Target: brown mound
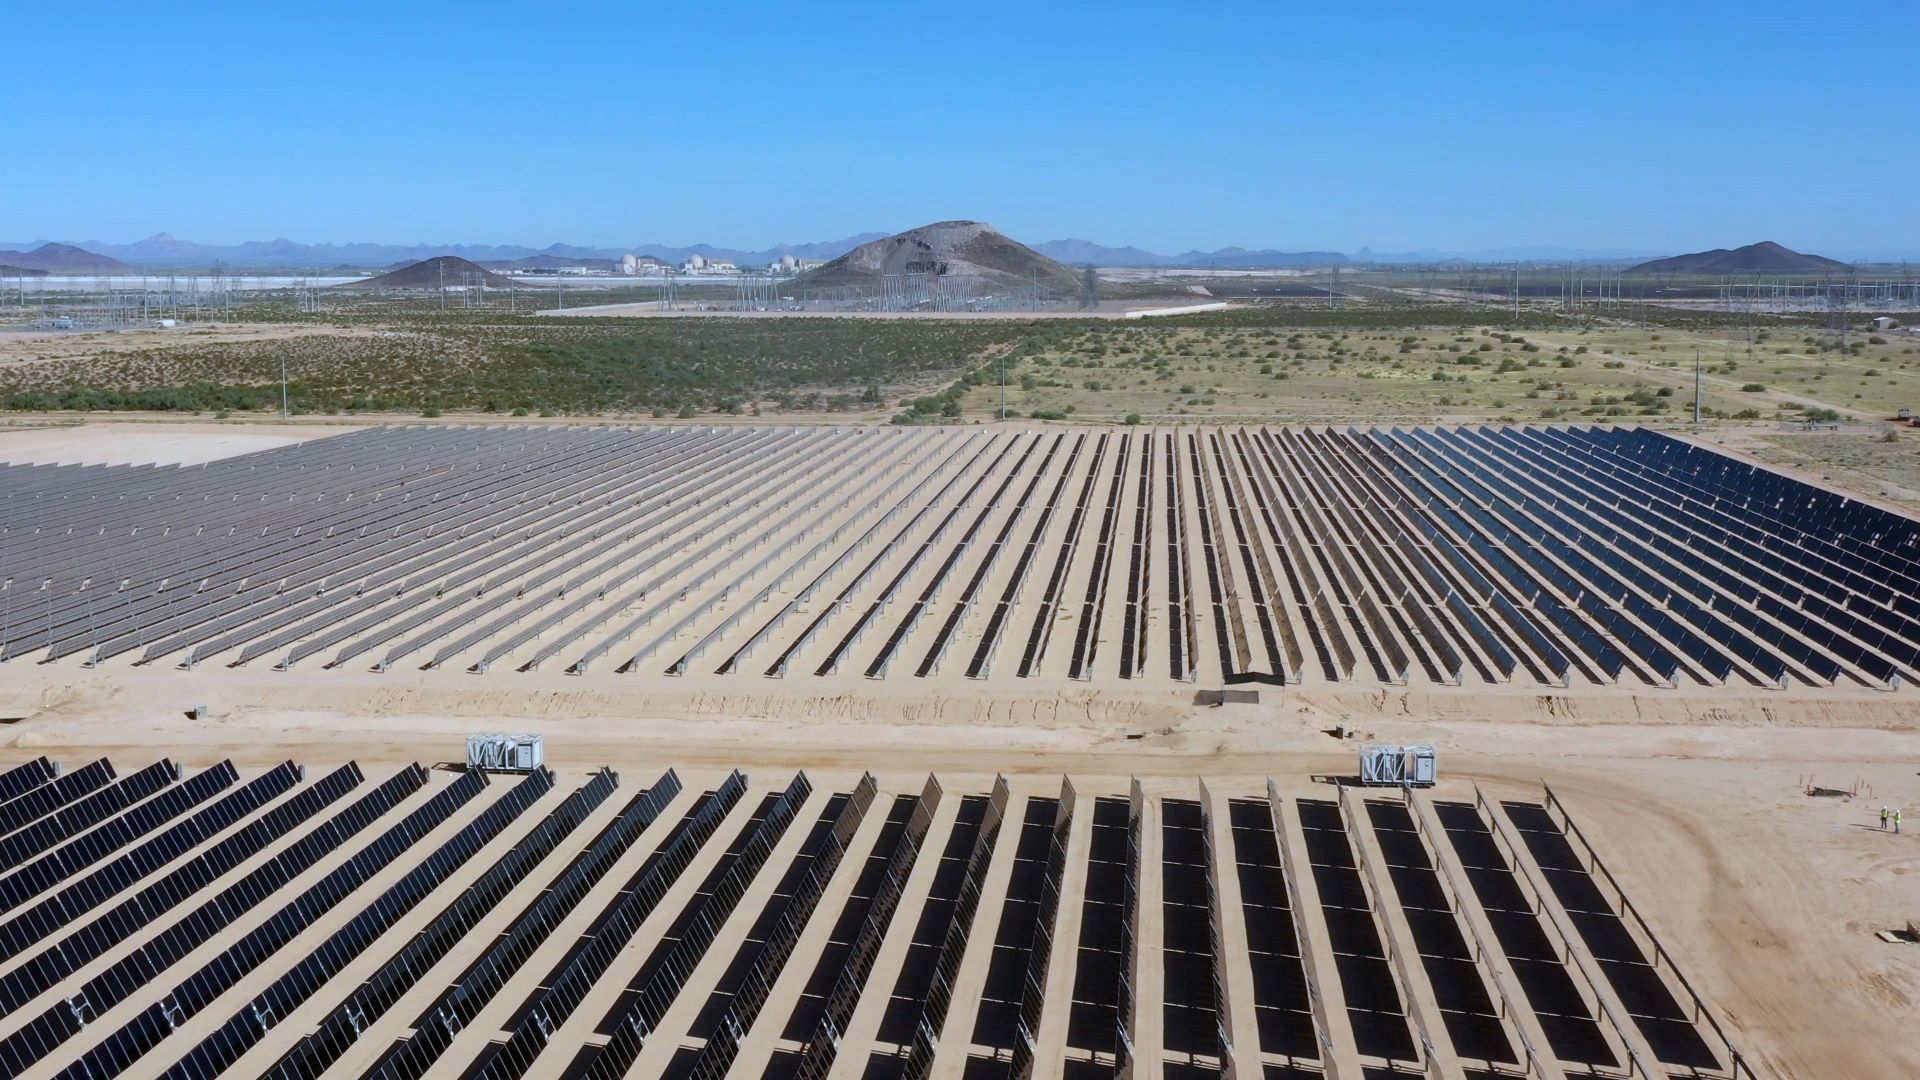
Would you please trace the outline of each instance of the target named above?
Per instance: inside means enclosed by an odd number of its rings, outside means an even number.
[[[951,277],[979,277],[1005,287],[1039,284],[1047,287],[1054,296],[1076,296],[1081,288],[1080,277],[1070,268],[1007,237],[986,223],[971,221],[946,221],[912,229],[859,247],[824,266],[799,276],[792,284],[797,288],[858,286],[877,287],[883,275],[925,273]]]
[[[333,288],[361,290],[372,289],[429,289],[454,288],[477,282],[489,288],[507,288],[516,285],[511,279],[487,270],[472,261],[454,256],[441,256],[417,262],[364,281],[346,283]]]
[[[1821,273],[1826,271],[1847,269],[1847,264],[1829,258],[1796,252],[1772,241],[1766,241],[1734,249],[1716,249],[1650,261],[1630,268],[1627,273]]]

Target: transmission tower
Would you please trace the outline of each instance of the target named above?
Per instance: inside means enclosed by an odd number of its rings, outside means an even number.
[[[1832,274],[1828,274],[1826,283],[1827,329],[1843,356],[1848,349],[1848,307],[1853,284],[1853,272],[1849,270],[1846,281],[1836,281]]]

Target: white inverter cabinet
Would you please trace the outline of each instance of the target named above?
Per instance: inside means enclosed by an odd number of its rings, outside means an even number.
[[[467,767],[471,770],[529,773],[541,767],[544,760],[542,735],[471,734],[467,741]]]
[[[1433,746],[1368,744],[1361,747],[1359,753],[1360,780],[1366,785],[1401,786],[1432,786],[1437,780],[1437,760]]]

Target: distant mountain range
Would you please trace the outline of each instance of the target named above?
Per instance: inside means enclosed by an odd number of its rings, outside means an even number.
[[[1090,241],[1069,239],[1034,244],[1032,249],[1061,263],[1112,266],[1206,268],[1317,268],[1350,264],[1352,260],[1344,254],[1333,252],[1259,250],[1231,247],[1209,252],[1195,250],[1176,255],[1161,255],[1134,247],[1106,247]]]
[[[569,265],[610,266],[628,253],[677,266],[696,253],[711,261],[731,261],[743,267],[763,266],[787,255],[810,260],[833,260],[890,234],[875,231],[831,241],[776,245],[759,251],[704,245],[639,244],[629,247],[594,247],[557,243],[541,248],[516,245],[456,244],[305,243],[284,239],[225,245],[203,244],[162,233],[133,243],[0,242],[0,264],[59,273],[109,272],[136,268],[204,269],[220,263],[235,269],[318,270],[334,272],[402,266],[441,256],[461,257],[496,269]],[[1131,246],[1109,246],[1082,239],[1061,239],[1031,245],[1032,250],[1062,264],[1162,268],[1317,268],[1352,265],[1430,265],[1504,263],[1605,263],[1623,267],[1663,256],[1661,251],[1540,246],[1462,251],[1340,252],[1231,248],[1166,255]],[[1851,260],[1885,262],[1920,259],[1920,253],[1878,250],[1840,252]]]
[[[297,269],[377,268],[409,264],[445,255],[460,257],[476,263],[518,264],[545,255],[570,265],[615,262],[625,253],[651,257],[677,266],[693,254],[746,266],[769,264],[784,255],[813,260],[832,259],[888,234],[874,231],[835,241],[777,245],[761,251],[722,248],[704,244],[677,247],[659,244],[642,244],[629,247],[588,247],[559,243],[540,248],[515,245],[331,243],[311,244],[282,239],[226,245],[201,244],[162,233],[125,245],[92,240],[63,246],[109,258],[99,269],[111,269],[116,263],[134,267],[204,268],[220,262],[235,268]],[[50,267],[14,258],[23,252],[0,250],[0,262],[45,269],[94,269],[90,267]],[[0,247],[41,248],[43,241],[15,245],[0,243]]]
[[[445,254],[492,267],[577,265],[608,266],[628,253],[677,266],[696,253],[711,261],[730,261],[745,267],[769,264],[784,255],[813,260],[832,260],[889,235],[884,232],[868,232],[833,241],[777,245],[763,250],[732,249],[705,244],[685,246],[642,244],[629,247],[589,247],[556,242],[542,249],[515,245],[332,243],[311,244],[282,239],[226,245],[203,244],[162,233],[126,245],[95,241],[50,246],[39,240],[19,247],[57,246],[106,259],[94,264],[48,265],[6,257],[24,253],[0,251],[0,260],[25,267],[55,270],[109,270],[117,267],[174,268],[207,267],[219,263],[236,268],[306,269],[379,268],[403,266]],[[1348,264],[1352,259],[1336,252],[1295,252],[1230,248],[1162,255],[1135,247],[1109,247],[1089,241],[1068,239],[1033,245],[1033,250],[1058,262],[1073,265],[1218,268],[1306,268]]]

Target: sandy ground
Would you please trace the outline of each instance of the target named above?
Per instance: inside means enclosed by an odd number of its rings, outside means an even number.
[[[342,426],[264,425],[102,423],[98,424],[0,427],[0,462],[14,463],[107,465],[148,463],[165,464],[197,464],[353,430]]]
[[[297,324],[247,323],[243,324],[199,324],[172,328],[111,331],[0,331],[0,366],[145,350],[198,346],[216,343],[255,342],[310,337],[371,336],[379,331],[366,328]]]

